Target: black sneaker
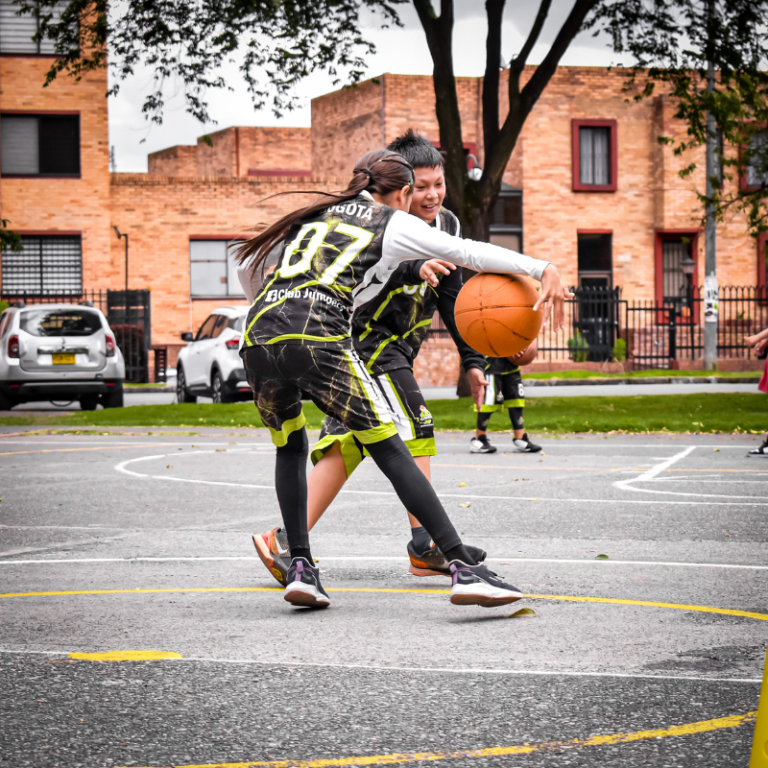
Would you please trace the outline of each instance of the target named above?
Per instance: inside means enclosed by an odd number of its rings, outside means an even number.
[[[518,452],[529,453],[536,453],[541,451],[542,447],[531,442],[526,431],[522,438],[514,438],[513,441],[514,446],[518,449]]]
[[[766,439],[758,448],[753,449],[748,452],[748,455],[768,457],[768,436]]]
[[[330,605],[330,600],[320,583],[319,576],[319,569],[313,566],[304,558],[294,558],[287,573],[284,599],[293,605],[306,607],[323,608]]]
[[[508,604],[516,601],[524,597],[523,593],[517,588],[506,583],[496,574],[483,565],[470,566],[458,560],[452,560],[449,565],[453,579],[450,601],[454,605],[479,605],[483,607],[494,607]]]
[[[471,438],[470,452],[474,454],[487,454],[496,452],[498,449],[489,442],[487,435],[481,435],[478,437]]]
[[[430,542],[430,547],[421,553],[417,552],[412,539],[407,546],[410,563],[409,570],[411,574],[421,577],[435,575],[451,577],[451,573],[448,561],[434,542]],[[486,552],[480,548],[469,545],[465,545],[470,555],[479,563],[483,562],[487,556]]]

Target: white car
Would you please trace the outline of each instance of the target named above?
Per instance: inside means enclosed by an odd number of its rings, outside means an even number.
[[[78,304],[44,304],[27,306],[22,302],[17,302],[0,314],[0,410],[6,410],[20,403],[32,401],[79,401],[82,410],[94,410],[100,402],[105,408],[122,407],[125,363],[105,316],[89,302]]]
[[[230,307],[224,306],[214,310],[201,326],[196,335],[188,332],[181,335],[182,340],[190,343],[178,354],[176,391],[178,403],[196,402],[197,396],[211,397],[215,403],[225,403],[252,399],[252,392],[247,382],[243,362],[239,355],[239,348],[249,307]]]

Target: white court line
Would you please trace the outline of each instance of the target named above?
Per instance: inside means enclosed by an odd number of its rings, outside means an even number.
[[[660,505],[733,506],[747,506],[768,507],[768,502],[737,502],[661,501],[642,499],[605,499],[581,498],[533,497],[502,495],[479,495],[470,493],[450,494],[437,491],[439,497],[444,498],[491,500],[516,501],[546,501],[562,503],[613,504]],[[114,467],[116,471],[137,478],[245,489],[274,490],[274,486],[222,481],[203,480],[168,476],[159,476],[142,473],[127,469],[127,465],[139,462],[208,453],[212,451],[190,451],[182,454],[165,454],[145,456],[124,461]],[[398,498],[394,492],[357,490],[344,488],[339,493],[391,497]],[[236,452],[241,449],[232,449],[228,452]],[[661,490],[654,493],[666,493]],[[745,498],[755,499],[755,496]]]
[[[518,670],[494,668],[464,668],[410,667],[402,666],[341,664],[283,661],[271,661],[252,659],[235,659],[191,656],[187,657],[157,660],[148,663],[213,663],[247,665],[257,665],[282,668],[302,667],[307,668],[365,670],[374,670],[379,672],[435,673],[441,674],[520,676],[558,676],[600,678],[642,679],[666,681],[761,684],[763,678],[729,678],[681,675],[664,675],[557,670]],[[0,654],[11,655],[26,655],[69,656],[69,651],[39,651],[0,649]]]
[[[634,561],[612,560],[602,561],[596,560],[545,558],[521,558],[511,557],[489,557],[486,562],[496,562],[506,565],[515,565],[521,563],[536,563],[603,566],[610,565],[625,565],[659,567],[678,567],[768,571],[768,565],[728,564],[666,561]],[[244,561],[252,563],[257,562],[257,556],[249,556],[151,557],[113,558],[47,559],[17,560],[0,560],[0,565],[78,564],[111,563],[132,563],[145,562],[150,563],[173,562],[217,562]],[[408,558],[400,556],[323,556],[318,558],[318,562],[379,562],[383,561],[405,563],[409,562]]]

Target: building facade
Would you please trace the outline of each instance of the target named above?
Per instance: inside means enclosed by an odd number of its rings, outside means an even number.
[[[389,74],[313,99],[311,128],[231,127],[201,138],[195,146],[175,146],[150,155],[145,174],[110,173],[105,72],[88,73],[78,83],[65,76],[42,88],[51,57],[47,50],[23,50],[26,28],[9,30],[7,15],[0,15],[0,215],[23,237],[23,253],[3,252],[0,262],[1,295],[42,294],[122,287],[125,279],[124,242],[117,239],[114,227],[130,236],[128,285],[151,290],[153,345],[168,345],[172,365],[181,332],[197,329],[214,306],[245,301],[235,278],[231,245],[302,202],[302,196],[273,197],[282,191],[343,189],[357,156],[386,144],[410,126],[439,143],[431,77]],[[681,264],[688,256],[696,262],[694,285],[703,282],[703,239],[696,190],[704,187],[703,153],[678,158],[657,137],[685,135],[685,127],[673,118],[674,106],[664,94],[637,103],[626,97],[623,72],[604,68],[560,67],[529,117],[504,174],[504,187],[493,214],[491,241],[556,263],[565,281],[571,285],[621,287],[624,299],[673,299],[686,289]],[[765,286],[767,265],[742,216],[730,214],[717,227],[719,284]],[[467,162],[483,166],[481,78],[457,79]],[[459,364],[448,345],[436,339],[418,367],[428,381],[455,379]],[[684,181],[677,172],[694,159],[699,169]],[[506,81],[501,77],[502,116],[506,108]]]

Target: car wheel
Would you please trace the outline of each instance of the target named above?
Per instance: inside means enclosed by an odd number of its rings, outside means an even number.
[[[212,396],[213,402],[219,404],[231,402],[231,398],[224,392],[224,383],[220,373],[218,371],[214,371],[211,382]]]
[[[92,411],[96,409],[99,401],[99,395],[84,395],[79,399],[80,405],[82,410],[87,411]]]
[[[197,399],[196,397],[188,392],[186,385],[186,379],[183,367],[178,364],[177,369],[176,398],[178,403],[196,403]]]
[[[101,401],[104,408],[120,408],[124,407],[124,394],[123,385],[121,381],[120,383],[115,385],[108,394],[102,396],[102,400]]]

